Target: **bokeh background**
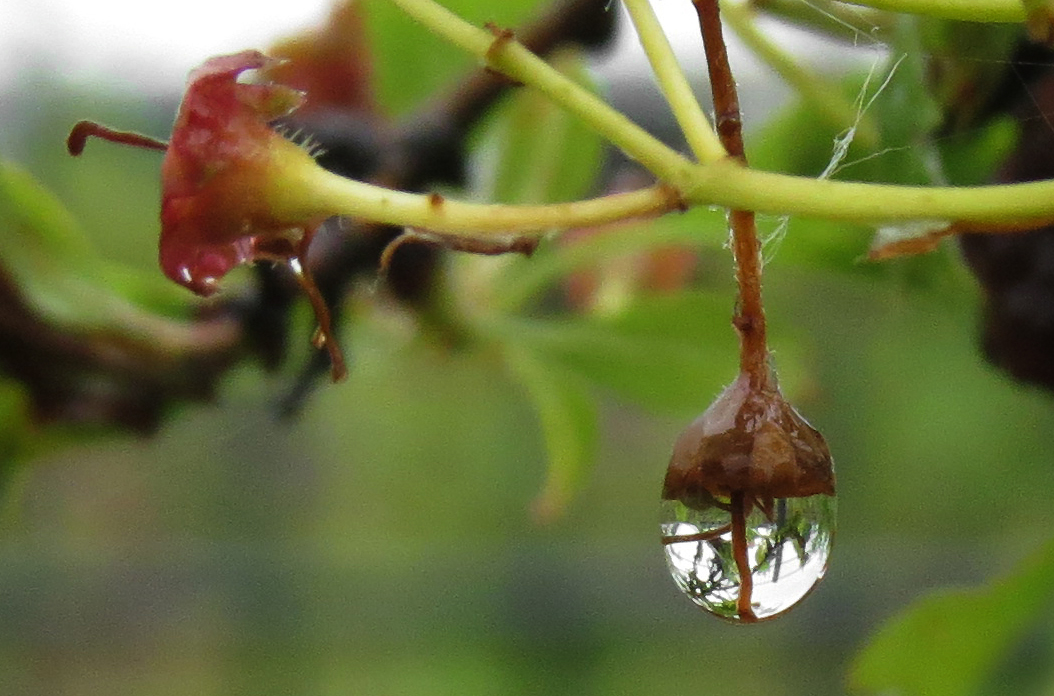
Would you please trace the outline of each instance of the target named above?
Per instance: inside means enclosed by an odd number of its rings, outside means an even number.
[[[368,297],[344,334],[354,367],[346,383],[321,389],[298,419],[280,420],[275,407],[293,377],[247,364],[230,373],[213,404],[175,408],[152,438],[39,429],[48,451],[24,463],[6,496],[0,545],[0,693],[47,696],[91,694],[843,694],[848,662],[885,620],[931,589],[977,584],[1003,572],[1047,536],[1054,521],[1051,397],[1014,383],[984,362],[977,346],[980,294],[950,243],[925,261],[892,262],[882,268],[853,261],[867,249],[867,231],[827,229],[820,250],[798,255],[793,224],[765,271],[774,346],[792,401],[826,436],[836,459],[840,524],[829,576],[801,607],[775,622],[736,628],[705,615],[679,594],[667,575],[658,541],[658,494],[671,444],[691,414],[655,414],[599,387],[601,441],[595,469],[561,518],[540,526],[529,512],[545,476],[546,453],[538,421],[522,388],[488,351],[452,350],[420,338],[403,311]],[[157,156],[99,145],[81,162],[66,158],[62,141],[71,122],[84,117],[161,135],[169,128],[185,71],[206,55],[260,44],[325,15],[323,2],[265,10],[242,3],[185,4],[171,15],[136,18],[146,41],[124,54],[101,48],[135,32],[119,24],[111,40],[88,43],[85,33],[105,34],[114,16],[126,21],[134,10],[6,0],[0,12],[6,59],[0,98],[0,153],[31,171],[69,205],[106,258],[146,268],[156,259]],[[1050,693],[1050,617],[1037,617],[1036,625],[1002,663],[987,693]],[[725,317],[707,318],[724,350],[699,351],[705,370],[698,411],[735,375],[735,341]],[[654,116],[650,98],[631,95],[644,74],[609,56],[604,81],[643,121]],[[732,309],[731,266],[706,266]],[[21,30],[26,26],[54,28],[47,35]]]

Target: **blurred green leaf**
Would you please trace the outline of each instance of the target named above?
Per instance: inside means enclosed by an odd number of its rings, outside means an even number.
[[[990,183],[996,169],[1013,149],[1019,137],[1017,123],[1012,117],[995,118],[985,125],[941,140],[938,144],[944,164],[944,170],[951,184],[961,186]]]
[[[828,166],[844,133],[817,115],[812,107],[799,98],[783,106],[757,130],[747,134],[747,155],[751,166],[764,170],[776,171],[807,176],[817,176]],[[841,81],[839,85],[845,99],[858,102],[862,99],[866,102],[878,87],[874,76],[868,80],[866,73],[854,73]],[[853,139],[847,141],[849,158],[857,158],[870,154]],[[868,90],[861,94],[866,81]]]
[[[1013,24],[1006,25],[951,21],[918,16],[914,20],[919,29],[920,41],[919,49],[927,55],[928,71],[924,90],[932,95],[942,112],[948,131],[972,129],[992,105],[990,100],[1006,81],[1008,63],[1021,45],[1021,27]]]
[[[669,214],[659,218],[603,230],[576,239],[573,243],[557,242],[543,243],[530,259],[522,259],[508,265],[494,291],[494,303],[507,311],[515,310],[574,271],[595,266],[622,256],[643,254],[660,247],[679,246],[698,249],[719,247],[728,239],[724,212],[696,208],[682,214]]]
[[[927,83],[927,55],[924,51],[923,38],[918,23],[911,18],[896,23],[892,36],[891,55],[888,68],[873,79],[876,89],[886,80],[885,85],[874,99],[868,111],[880,126],[879,156],[863,158],[843,166],[849,179],[924,185],[941,183],[940,159],[933,142],[933,134],[942,123],[942,112],[929,90],[918,88]]]
[[[595,131],[535,90],[516,90],[498,109],[482,138],[477,178],[483,183],[481,197],[487,200],[508,203],[535,204],[576,200],[589,194],[600,171],[602,141]],[[580,84],[589,84],[590,80],[580,55],[575,51],[564,51],[553,58],[553,65]]]
[[[68,326],[104,328],[135,332],[157,328],[140,303],[151,309],[174,315],[184,314],[188,305],[186,294],[155,272],[146,275],[135,270],[108,263],[97,254],[81,228],[58,199],[40,184],[27,172],[12,163],[0,161],[0,261],[27,301],[48,320]]]
[[[498,329],[508,341],[523,345],[549,363],[556,364],[645,408],[664,413],[690,414],[701,410],[721,385],[735,377],[737,362],[736,338],[730,326],[731,300],[726,294],[692,293],[642,298],[613,316],[546,319],[504,319]]]
[[[512,373],[524,387],[538,416],[548,453],[547,477],[542,491],[532,505],[537,520],[548,521],[561,515],[567,504],[582,486],[595,460],[598,440],[597,409],[594,398],[580,378],[526,350],[509,346],[505,352],[507,363]]]
[[[455,76],[473,67],[472,57],[424,29],[391,3],[383,2],[370,2],[365,4],[368,31],[375,64],[375,92],[383,108],[393,115],[404,114],[427,98],[448,87]],[[541,0],[513,0],[497,3],[487,0],[444,0],[443,5],[466,20],[480,26],[487,22],[494,22],[500,26],[515,27],[531,16],[535,9],[546,4]]]
[[[30,401],[21,385],[8,380],[0,380],[0,502],[0,524],[12,504],[10,492],[11,481],[17,474],[19,464],[38,453],[45,448],[46,441],[38,436],[38,427],[32,423]]]
[[[1053,539],[1023,561],[1007,576],[980,588],[943,590],[919,601],[881,628],[857,657],[850,671],[850,687],[861,691],[908,696],[965,696],[976,693],[1013,643],[1029,626],[1054,597],[1054,543]]]

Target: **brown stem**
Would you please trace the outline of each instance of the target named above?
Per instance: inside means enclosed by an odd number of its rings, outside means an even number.
[[[333,331],[329,309],[322,295],[310,274],[302,266],[299,257],[293,257],[288,261],[295,277],[308,298],[318,322],[318,327],[312,338],[312,343],[316,349],[326,348],[330,358],[332,380],[337,383],[347,376],[347,370],[340,344]]]
[[[526,234],[520,235],[510,235],[500,238],[482,239],[435,232],[428,230],[417,230],[408,228],[386,246],[381,254],[379,264],[379,275],[386,275],[391,263],[392,256],[403,244],[414,243],[428,244],[450,250],[481,255],[502,255],[516,252],[529,257],[535,252],[540,242],[539,236]]]
[[[83,151],[88,137],[95,137],[112,142],[143,148],[164,151],[168,148],[167,142],[134,132],[114,130],[91,121],[83,120],[76,123],[67,137],[67,148],[69,153],[74,156],[80,155]]]
[[[749,561],[746,533],[746,519],[748,508],[748,504],[744,493],[735,493],[731,495],[732,533],[733,556],[735,561],[739,578],[739,593],[737,601],[737,612],[740,620],[747,623],[758,621],[752,607],[752,591],[753,579]]]
[[[685,542],[696,542],[711,541],[718,538],[732,530],[732,525],[730,524],[704,532],[699,532],[692,534],[663,536],[661,540],[663,545],[667,545]]]
[[[741,338],[741,371],[747,374],[752,387],[761,388],[768,384],[769,377],[765,319],[761,288],[761,249],[757,234],[755,217],[753,211],[731,210],[729,216],[729,224],[733,239],[733,251],[736,264],[739,293],[736,312],[733,322]],[[713,98],[717,132],[724,147],[731,157],[746,165],[742,133],[742,123],[737,91],[729,63],[721,26],[718,0],[693,0],[703,38]]]

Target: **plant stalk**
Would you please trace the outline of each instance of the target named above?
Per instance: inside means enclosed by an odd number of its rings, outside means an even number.
[[[755,215],[751,210],[732,208],[728,216],[739,291],[736,311],[733,322],[740,336],[740,369],[748,378],[752,388],[760,389],[768,385],[769,377],[766,325],[761,286],[762,268],[761,246],[757,234]],[[723,37],[718,0],[693,0],[702,33],[714,103],[717,131],[726,152],[746,167],[747,163],[744,150],[741,113],[737,90],[728,59],[727,48]]]

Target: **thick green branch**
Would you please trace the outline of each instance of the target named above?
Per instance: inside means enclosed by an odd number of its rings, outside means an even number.
[[[888,11],[924,15],[937,18],[988,23],[1020,23],[1025,21],[1026,13],[1021,0],[842,0],[848,4],[863,6]]]
[[[341,177],[324,170],[308,159],[306,164],[287,162],[280,177],[275,177],[273,189],[265,194],[273,211],[284,219],[307,219],[340,215],[393,225],[478,237],[529,232],[543,232],[589,226],[638,217],[654,216],[680,207],[682,203],[674,190],[664,185],[589,200],[543,205],[514,205],[469,203],[445,198],[437,194],[416,194],[398,191]]]
[[[923,187],[824,180],[780,174],[748,169],[729,159],[698,167],[690,185],[680,190],[687,203],[745,209],[761,213],[781,215],[785,214],[867,224],[907,220],[988,223],[1002,230],[1014,225],[1027,226],[1054,220],[1054,180],[1014,184],[967,187]]]
[[[273,190],[264,193],[274,209],[284,216],[303,219],[338,214],[376,222],[471,236],[489,236],[590,226],[628,218],[654,216],[689,204],[727,207],[777,215],[793,215],[866,224],[911,220],[992,224],[994,231],[1040,224],[1054,219],[1054,180],[1016,184],[969,187],[923,187],[823,180],[753,170],[727,158],[710,164],[692,165],[679,192],[665,185],[578,202],[543,205],[510,205],[469,203],[439,196],[407,193],[346,179],[311,165],[295,170],[287,165]]]

